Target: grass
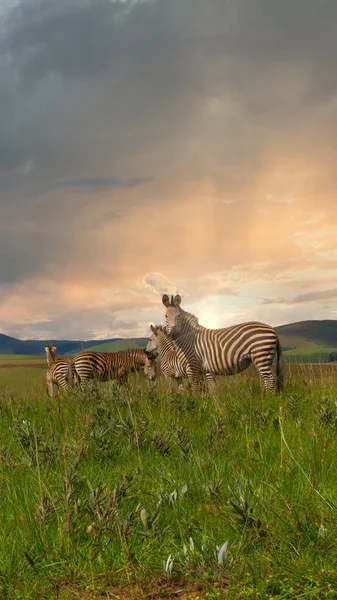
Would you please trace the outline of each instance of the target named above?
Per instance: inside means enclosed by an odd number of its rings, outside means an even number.
[[[318,347],[317,349],[313,348],[302,348],[301,347],[290,350],[284,351],[284,358],[286,362],[291,363],[305,363],[309,364],[316,363],[326,363],[330,362],[330,354],[337,351],[335,347],[328,348]]]
[[[220,379],[216,393],[211,397],[170,392],[162,382],[151,388],[144,379],[135,376],[125,390],[118,394],[113,382],[61,397],[54,401],[48,400],[42,386],[45,367],[1,368],[0,409],[0,512],[2,539],[0,546],[0,599],[75,598],[108,598],[133,599],[182,598],[186,600],[247,599],[337,598],[337,500],[337,370],[335,365],[300,365],[287,368],[287,382],[282,396],[263,395],[258,378],[250,371],[240,376]]]
[[[45,355],[28,355],[6,354],[0,354],[0,367],[10,365],[17,365],[21,366],[26,363],[31,364],[37,363],[40,364],[43,362],[46,363]]]

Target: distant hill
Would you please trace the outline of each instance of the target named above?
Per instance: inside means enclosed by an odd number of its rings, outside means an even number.
[[[304,362],[329,362],[331,359],[330,355],[337,352],[337,320],[311,320],[307,321],[302,321],[281,326],[275,327],[275,331],[278,333],[286,359],[294,363],[300,359]]]
[[[333,352],[337,353],[337,320],[310,320],[274,327],[280,338],[285,357],[288,361],[295,362],[301,360],[305,362],[328,362]],[[113,338],[105,340],[90,340],[86,341],[72,340],[20,340],[0,333],[0,354],[13,355],[44,355],[44,348],[46,344],[55,344],[57,348],[57,356],[66,355],[73,355],[84,349],[90,349],[95,351],[110,352],[122,350],[129,348],[144,348],[149,338]]]
[[[112,340],[108,340],[104,342],[99,343],[90,347],[87,348],[92,351],[109,352],[114,352],[124,350],[131,348],[137,349],[138,348],[144,348],[148,342],[150,338],[128,338],[126,339]]]
[[[107,343],[113,343],[118,341],[122,338],[114,338],[106,340],[90,340],[86,341],[72,340],[20,340],[0,333],[0,354],[35,355],[45,354],[45,346],[48,344],[57,345],[57,356],[73,353],[76,353],[83,349],[94,346],[100,346]]]

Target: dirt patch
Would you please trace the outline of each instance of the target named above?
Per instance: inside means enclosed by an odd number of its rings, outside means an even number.
[[[172,581],[160,580],[152,584],[150,589],[145,589],[134,583],[127,584],[124,586],[109,586],[104,590],[84,589],[79,586],[71,584],[62,584],[54,586],[58,588],[56,597],[60,600],[71,600],[75,599],[96,600],[188,600],[195,598],[202,600],[210,590],[209,584],[203,581],[188,582],[182,579],[177,579]],[[224,578],[220,581],[213,583],[211,589],[226,592],[228,587],[228,580]]]

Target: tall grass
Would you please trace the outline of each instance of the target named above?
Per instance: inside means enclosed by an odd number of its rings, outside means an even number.
[[[0,555],[0,598],[51,598],[100,597],[123,598],[196,597],[212,600],[218,598],[336,598],[337,418],[337,371],[310,367],[288,368],[287,384],[282,396],[264,395],[258,379],[250,375],[221,379],[213,396],[181,394],[170,390],[161,382],[153,388],[138,376],[120,393],[111,382],[49,401],[40,382],[44,371],[37,369],[16,369],[15,394],[11,390],[14,369],[1,369],[0,436],[0,512],[1,534]]]

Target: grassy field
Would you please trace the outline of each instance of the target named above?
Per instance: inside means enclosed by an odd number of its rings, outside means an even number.
[[[294,364],[303,363],[307,364],[318,363],[326,363],[330,362],[329,354],[336,352],[336,348],[320,348],[316,350],[312,348],[296,348],[298,349],[288,350],[284,351],[283,355],[286,362]]]
[[[257,599],[337,598],[337,370],[336,365],[289,365],[283,395],[264,395],[252,369],[237,377],[219,379],[216,394],[192,396],[168,390],[162,381],[152,388],[142,377],[135,376],[120,394],[111,382],[49,401],[43,390],[44,366],[3,367],[0,371],[0,506],[1,533],[0,556],[0,599],[141,599],[178,598],[186,600]]]

